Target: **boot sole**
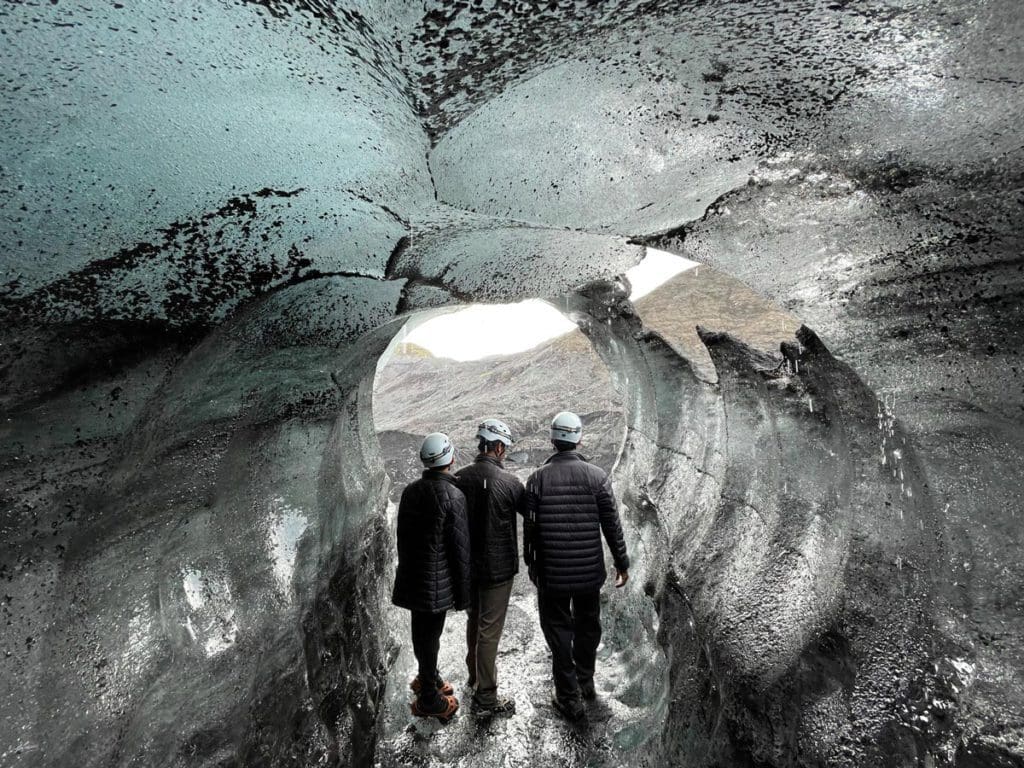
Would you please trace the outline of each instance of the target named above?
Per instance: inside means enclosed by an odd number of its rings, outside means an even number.
[[[442,724],[447,724],[452,720],[460,708],[458,700],[451,696],[445,697],[448,703],[447,708],[440,712],[426,712],[419,709],[417,701],[410,703],[410,708],[412,715],[421,718],[432,718],[436,719]]]
[[[500,710],[488,709],[479,709],[471,708],[471,712],[477,719],[490,719],[496,717],[508,717],[513,715],[517,712],[514,706],[513,708]]]

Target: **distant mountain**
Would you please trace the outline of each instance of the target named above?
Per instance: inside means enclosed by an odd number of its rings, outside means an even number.
[[[654,291],[636,302],[636,308],[646,328],[658,332],[682,354],[692,361],[701,374],[711,380],[718,380],[708,352],[695,331],[698,325],[714,331],[727,332],[754,347],[778,355],[780,341],[791,339],[801,323],[798,318],[766,300],[738,280],[705,266],[699,266],[676,276]]]
[[[397,346],[396,354],[406,358],[430,358],[435,356],[427,349],[413,342],[404,342]]]

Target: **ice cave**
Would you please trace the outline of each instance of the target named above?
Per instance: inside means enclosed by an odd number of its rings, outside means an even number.
[[[1024,9],[1017,0],[419,0],[25,0],[0,6],[3,108],[0,112],[0,608],[0,766],[681,766],[685,768],[1024,766],[1024,561],[1021,557],[1024,441]],[[562,385],[606,417],[606,452],[634,565],[629,585],[607,597],[601,713],[584,728],[561,721],[541,703],[482,727],[467,717],[425,730],[401,710],[408,652],[388,598],[394,571],[394,434],[417,432],[415,407],[384,428],[381,379],[406,324],[472,305],[541,299],[577,325],[570,349],[534,351],[527,367],[508,358],[509,407],[548,408],[542,366],[569,355],[592,374]],[[524,619],[507,636],[509,675],[527,703],[545,689],[543,648]],[[699,263],[647,297],[631,299],[628,272],[655,250]],[[419,380],[421,400],[443,407],[437,392]],[[532,597],[525,588],[512,602],[526,616]]]

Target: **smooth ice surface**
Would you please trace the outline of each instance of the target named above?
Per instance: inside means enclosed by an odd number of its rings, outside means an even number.
[[[613,0],[605,3],[235,1],[94,3],[6,3],[0,11],[0,534],[0,609],[4,622],[0,685],[0,763],[16,766],[371,764],[395,694],[389,675],[402,658],[386,599],[393,557],[385,510],[388,488],[371,412],[376,361],[414,312],[543,298],[576,321],[606,364],[628,426],[614,474],[638,563],[626,617],[639,657],[667,659],[665,699],[636,698],[652,765],[1019,766],[1024,760],[1024,650],[1019,467],[1024,456],[1021,298],[1024,17],[1016,0],[891,2]],[[691,300],[628,303],[624,275],[650,246],[718,268],[805,323],[780,347],[761,343],[785,318],[730,286],[713,291],[764,317],[757,339],[740,335],[723,312],[695,335]],[[587,756],[555,738],[540,763],[579,765]]]

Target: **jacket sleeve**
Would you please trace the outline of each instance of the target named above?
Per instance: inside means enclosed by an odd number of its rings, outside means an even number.
[[[471,558],[469,533],[465,497],[460,491],[450,495],[445,520],[445,537],[453,588],[454,610],[463,610],[468,608],[470,599]]]
[[[595,495],[597,503],[601,528],[612,555],[616,568],[621,571],[628,570],[630,563],[627,552],[616,501],[609,476],[604,476]]]
[[[517,513],[521,516],[525,518],[527,514],[527,495],[525,486],[517,478],[513,478],[514,480],[513,490],[514,506]]]
[[[532,581],[536,584],[536,575],[534,565],[536,561],[536,517],[539,501],[532,476],[522,491],[520,503],[521,513],[523,517],[523,550],[524,561],[527,566],[529,575]]]

